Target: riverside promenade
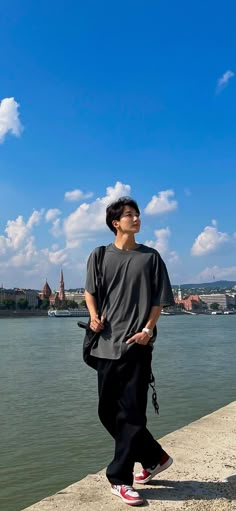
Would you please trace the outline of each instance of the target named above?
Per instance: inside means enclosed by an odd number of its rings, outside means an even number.
[[[161,443],[174,459],[174,463],[169,469],[155,477],[150,483],[144,486],[136,485],[146,502],[140,509],[148,508],[153,511],[236,511],[236,401],[162,438]],[[111,495],[104,470],[98,473],[90,475],[53,495],[25,509],[24,511],[120,511],[132,508],[122,502],[120,498]],[[135,468],[139,471],[140,465]]]

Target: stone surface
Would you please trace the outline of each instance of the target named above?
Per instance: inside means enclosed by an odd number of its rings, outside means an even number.
[[[174,459],[174,464],[166,471],[160,474],[147,485],[143,486],[136,485],[146,502],[140,509],[147,507],[152,511],[236,511],[236,401],[225,407],[162,438],[161,443],[163,447]],[[80,481],[37,503],[27,508],[27,511],[108,511],[121,511],[128,507],[118,497],[111,495],[104,470],[96,474],[90,475]],[[135,469],[141,469],[138,464]]]

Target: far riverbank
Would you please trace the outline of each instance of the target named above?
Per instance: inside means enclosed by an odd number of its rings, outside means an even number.
[[[12,319],[21,318],[25,318],[30,317],[28,318],[35,317],[39,317],[46,316],[48,315],[48,311],[40,310],[19,310],[15,311],[11,310],[0,310],[0,319],[3,318],[14,318]]]

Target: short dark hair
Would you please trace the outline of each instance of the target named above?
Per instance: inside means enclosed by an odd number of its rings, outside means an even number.
[[[120,220],[120,218],[124,210],[125,206],[129,206],[133,208],[134,208],[138,215],[140,214],[140,211],[138,207],[137,202],[130,197],[126,196],[120,198],[109,205],[106,209],[106,223],[110,230],[116,234],[117,232],[116,228],[113,226],[112,222],[115,220]]]

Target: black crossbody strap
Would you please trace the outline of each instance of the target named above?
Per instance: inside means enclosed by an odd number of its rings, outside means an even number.
[[[106,247],[104,246],[100,246],[99,249],[97,263],[97,272],[98,270],[97,277],[97,305],[98,315],[99,319],[101,319],[101,315],[102,301],[103,297],[102,296],[102,275],[103,277],[102,269],[103,261],[105,253]]]

